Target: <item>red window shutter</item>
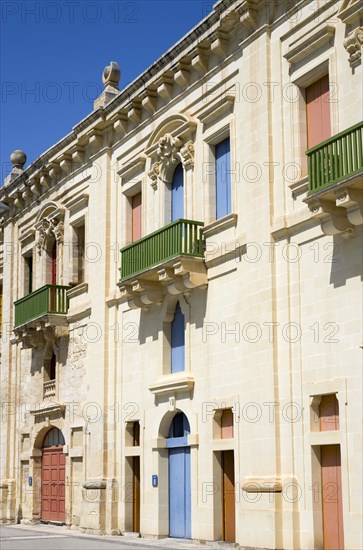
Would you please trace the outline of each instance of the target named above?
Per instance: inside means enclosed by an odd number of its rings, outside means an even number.
[[[57,244],[55,241],[52,250],[52,274],[51,281],[53,285],[57,284]]]
[[[339,404],[335,394],[331,394],[322,396],[320,404],[320,430],[322,431],[339,430]]]
[[[328,75],[306,88],[306,103],[307,125],[307,146],[310,148],[318,144],[331,137],[330,112],[329,78]]]
[[[135,241],[141,238],[141,210],[142,206],[141,193],[138,193],[132,197],[132,241]]]

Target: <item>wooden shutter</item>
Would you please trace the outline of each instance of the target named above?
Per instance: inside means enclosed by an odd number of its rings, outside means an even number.
[[[51,262],[52,260],[51,269],[51,283],[54,285],[58,284],[57,283],[57,244],[55,241],[53,245],[52,251]]]
[[[331,137],[330,112],[329,78],[329,76],[327,75],[322,78],[310,86],[306,88],[306,104],[307,126],[307,145],[309,149]]]
[[[227,138],[215,146],[215,158],[216,166],[215,164],[216,186],[216,220],[231,213],[231,172],[230,167],[230,139]]]
[[[141,222],[142,218],[142,197],[141,192],[132,197],[132,242],[140,239],[142,235],[142,226]]]
[[[175,221],[184,217],[184,189],[183,184],[184,182],[183,167],[180,163],[176,168],[173,176],[172,187],[171,207],[172,209],[171,221]]]
[[[184,371],[185,351],[185,335],[184,316],[180,308],[179,302],[178,302],[175,310],[175,314],[173,320],[171,324],[171,372],[173,373],[177,372]]]

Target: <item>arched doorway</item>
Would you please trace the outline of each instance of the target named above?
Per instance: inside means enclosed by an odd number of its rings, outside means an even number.
[[[175,538],[191,538],[191,477],[190,454],[190,448],[188,444],[187,437],[190,432],[190,428],[188,420],[184,413],[178,412],[174,417],[170,425],[168,436],[166,441],[169,452],[169,536]]]
[[[41,520],[46,521],[65,523],[65,455],[63,452],[63,446],[65,442],[62,432],[56,428],[52,428],[45,436],[42,446],[41,489]]]
[[[178,164],[175,169],[172,181],[171,188],[171,222],[184,218],[184,179],[183,168],[182,164]]]

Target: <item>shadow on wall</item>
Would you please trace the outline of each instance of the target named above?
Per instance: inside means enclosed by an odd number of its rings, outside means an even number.
[[[140,345],[145,343],[148,338],[152,337],[152,340],[155,341],[159,339],[159,334],[163,327],[163,321],[160,317],[160,306],[156,305],[152,305],[147,311],[140,310],[140,319],[138,333],[138,340]],[[196,328],[202,328],[206,312],[207,297],[208,289],[201,289],[197,288],[192,291],[193,300],[190,300],[189,297],[184,297],[189,305],[191,303],[190,314],[190,325],[194,324]]]
[[[54,351],[53,344],[48,341],[43,348],[31,348],[31,365],[30,372],[31,376],[34,376],[40,374],[45,365],[51,361],[52,355]],[[57,354],[56,352],[57,364],[61,367],[65,367],[67,362],[69,343],[69,337],[63,338],[57,341],[56,346]]]
[[[352,236],[346,239],[339,235],[333,236],[333,244],[329,252],[331,252],[331,266],[330,283],[336,288],[345,285],[348,279],[354,278],[360,276],[363,280],[363,238],[363,226],[355,226]]]

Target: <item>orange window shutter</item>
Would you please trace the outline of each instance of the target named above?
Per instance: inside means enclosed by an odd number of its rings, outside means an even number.
[[[329,76],[327,75],[322,78],[310,86],[306,88],[306,106],[307,128],[307,145],[309,149],[331,137],[330,110],[330,102],[331,100],[329,90]]]
[[[135,241],[141,238],[141,210],[142,206],[141,193],[138,193],[132,197],[132,241]]]

